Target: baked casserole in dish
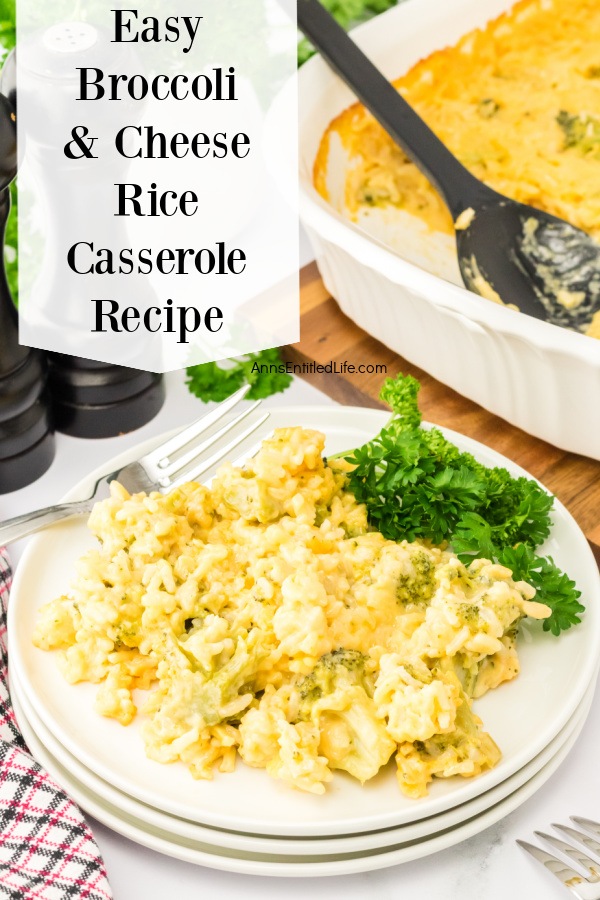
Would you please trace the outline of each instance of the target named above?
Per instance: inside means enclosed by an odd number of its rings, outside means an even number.
[[[319,57],[300,70],[301,138],[301,213],[326,284],[343,309],[359,325],[409,360],[460,392],[527,431],[564,448],[600,459],[600,425],[589,413],[600,405],[600,342],[600,316],[596,316],[586,336],[569,332],[472,295],[462,285],[455,253],[452,220],[439,195]],[[590,0],[523,0],[512,7],[506,0],[457,0],[440,8],[438,0],[409,0],[353,32],[357,42],[467,168],[497,191],[571,221],[600,242],[600,3]]]

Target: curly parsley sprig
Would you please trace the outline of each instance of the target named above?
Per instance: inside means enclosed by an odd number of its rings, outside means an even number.
[[[292,376],[288,372],[277,348],[271,348],[231,359],[192,366],[186,369],[186,384],[190,392],[205,402],[213,401],[221,402],[246,383],[252,385],[245,398],[251,400],[262,399],[276,393],[283,392],[292,383]]]
[[[511,569],[515,580],[525,580],[536,588],[536,599],[550,607],[553,614],[544,621],[544,629],[556,635],[579,622],[584,608],[579,601],[580,593],[571,579],[556,566],[552,559],[535,555],[535,550],[550,534],[553,498],[534,481],[524,477],[515,478],[503,467],[488,468],[447,440],[438,429],[422,430],[418,400],[419,382],[411,376],[400,375],[395,379],[386,379],[380,396],[392,409],[392,418],[374,439],[343,457],[354,466],[349,475],[349,488],[359,502],[366,504],[370,524],[391,540],[429,539],[434,543],[449,541],[460,559],[466,563],[477,556],[495,560]]]

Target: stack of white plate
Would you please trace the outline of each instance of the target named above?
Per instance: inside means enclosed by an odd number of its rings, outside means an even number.
[[[126,728],[93,712],[95,685],[68,685],[59,673],[54,655],[37,650],[31,642],[37,607],[66,590],[75,561],[92,543],[83,520],[74,520],[39,535],[28,548],[16,575],[9,610],[9,645],[13,699],[17,716],[32,753],[87,813],[130,839],[182,860],[233,872],[279,876],[322,876],[361,872],[411,861],[462,841],[502,818],[530,797],[555,772],[581,732],[592,700],[600,654],[600,584],[597,567],[584,537],[566,509],[556,502],[552,534],[544,549],[578,582],[587,610],[582,624],[557,638],[543,632],[539,623],[522,625],[519,650],[522,670],[518,678],[476,701],[475,709],[504,754],[498,766],[478,778],[437,780],[424,800],[409,800],[399,792],[392,763],[364,786],[338,772],[322,797],[293,791],[264,772],[238,763],[235,773],[215,773],[214,781],[194,781],[183,764],[164,766],[145,758],[138,720]],[[273,410],[268,427],[302,425],[326,432],[329,452],[356,446],[377,433],[387,415],[357,408],[303,408]],[[488,465],[504,465],[515,474],[526,474],[498,454],[455,433],[446,432],[450,439]],[[109,471],[150,448],[148,443],[102,467]],[[83,496],[95,473],[71,491],[70,497]]]

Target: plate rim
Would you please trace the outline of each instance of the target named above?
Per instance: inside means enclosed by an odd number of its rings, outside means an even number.
[[[403,832],[407,832],[402,842],[427,839],[439,831],[458,826],[462,819],[470,819],[505,799],[533,778],[565,746],[579,724],[583,727],[591,709],[596,687],[595,683],[591,683],[582,701],[559,734],[535,757],[521,769],[494,787],[464,803],[431,817],[383,830],[361,834],[306,837],[302,839],[247,834],[215,828],[168,814],[147,805],[112,786],[74,757],[48,730],[29,706],[28,698],[23,696],[17,678],[10,677],[10,692],[19,719],[21,715],[50,756],[84,788],[117,809],[124,798],[128,806],[125,813],[177,837],[201,840],[211,844],[211,838],[218,838],[214,845],[220,849],[240,850],[244,852],[280,855],[280,849],[293,847],[290,856],[327,855],[341,853],[358,852],[358,846],[362,841],[364,850],[380,849],[399,843]],[[190,828],[188,833],[172,831],[163,823],[145,821],[142,813],[175,820]],[[424,830],[432,819],[437,819],[443,823],[441,828],[432,831]],[[313,853],[302,853],[293,846],[302,844],[303,848],[313,848]],[[268,850],[266,844],[280,844],[279,850]],[[378,837],[386,835],[385,844],[375,843]],[[453,820],[461,809],[468,814]],[[505,790],[506,783],[515,781],[514,785]],[[314,847],[321,845],[322,851],[314,852]],[[355,843],[357,847],[347,846],[343,843]],[[108,798],[102,794],[108,787]],[[388,840],[397,834],[397,841]],[[239,842],[246,846],[235,846]]]
[[[311,862],[260,860],[203,851],[189,846],[189,842],[179,841],[126,822],[103,803],[101,798],[91,798],[83,785],[85,794],[75,798],[77,803],[102,824],[131,840],[155,851],[185,862],[232,873],[276,877],[328,877],[361,873],[383,869],[420,859],[464,841],[501,820],[524,803],[546,783],[570,753],[584,726],[593,698],[592,694],[588,710],[565,743],[549,761],[526,783],[493,806],[463,823],[424,839],[393,847],[380,853],[354,854],[341,860]],[[47,761],[49,753],[44,766],[49,769]]]

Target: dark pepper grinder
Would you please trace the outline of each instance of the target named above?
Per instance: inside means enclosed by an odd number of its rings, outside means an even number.
[[[161,375],[144,371],[56,353],[49,353],[49,381],[55,425],[58,431],[74,436],[86,438],[109,437],[133,431],[150,421],[162,407],[165,397],[163,380]]]
[[[135,430],[150,421],[161,409],[165,398],[164,382],[160,374],[58,353],[48,353],[48,381],[55,430],[77,437],[90,438],[110,437]],[[45,40],[46,34],[34,38],[34,44],[23,48],[23,65],[20,72],[19,93],[16,89],[16,51],[10,53],[3,67],[1,83],[2,93],[12,99],[24,91],[35,91],[41,102],[52,102],[53,81],[65,79],[65,59],[70,60],[69,77],[75,84],[80,34],[66,22],[62,31],[57,27],[52,30],[52,40]],[[27,150],[31,171],[44,165],[43,134],[30,134],[28,138]],[[51,283],[42,287],[58,300],[64,301],[59,286]],[[63,204],[76,206],[79,201],[75,194],[59,198]],[[88,26],[83,38],[85,44],[94,29]],[[55,198],[47,198],[50,210]],[[106,185],[100,184],[99,189],[105,190]]]
[[[17,167],[16,142],[16,117],[14,108],[6,97],[0,94],[0,493],[6,493],[21,488],[40,477],[50,465],[54,457],[55,445],[50,415],[45,357],[39,351],[18,345],[18,317],[7,283],[4,265],[4,243],[6,224],[10,208],[9,184],[15,178]]]

